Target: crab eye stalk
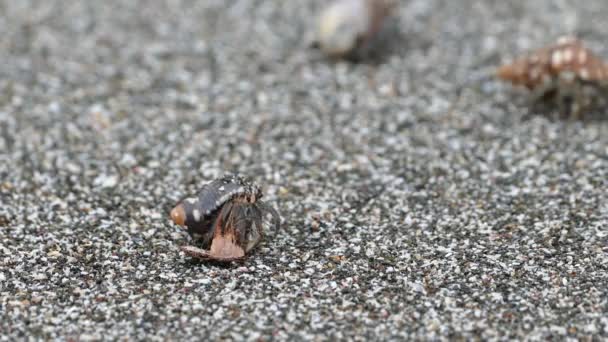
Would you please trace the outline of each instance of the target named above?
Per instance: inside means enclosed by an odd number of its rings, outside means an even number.
[[[171,210],[170,216],[174,223],[182,227],[185,227],[186,215],[186,213],[183,204],[179,204]]]

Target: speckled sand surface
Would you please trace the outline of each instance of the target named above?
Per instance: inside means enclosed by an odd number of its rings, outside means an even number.
[[[0,340],[14,340],[28,336],[66,340],[131,339],[319,339],[325,337],[367,339],[429,338],[608,338],[608,112],[582,122],[559,121],[527,110],[521,92],[483,77],[496,65],[520,53],[551,42],[564,33],[577,32],[597,54],[608,57],[608,3],[604,0],[464,1],[404,0],[379,55],[367,63],[332,63],[306,48],[309,26],[322,1],[113,1],[0,1]],[[167,218],[176,200],[226,171],[238,171],[264,185],[267,201],[281,211],[283,223],[244,264],[225,267],[196,263],[178,250],[190,238]]]

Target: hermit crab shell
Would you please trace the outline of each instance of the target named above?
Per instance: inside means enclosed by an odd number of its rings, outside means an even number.
[[[557,77],[570,76],[573,80],[579,80],[587,82],[597,82],[608,81],[608,65],[591,51],[583,45],[581,41],[573,37],[566,36],[558,39],[557,43],[537,50],[529,55],[517,59],[510,63],[501,66],[497,71],[497,76],[501,79],[512,83],[515,85],[522,85],[531,90],[543,85]]]
[[[208,234],[212,232],[214,221],[218,210],[227,202],[236,197],[245,197],[249,202],[253,203],[263,196],[261,190],[255,183],[250,183],[243,177],[236,175],[226,175],[203,186],[196,196],[186,198],[178,203],[171,213],[172,220],[179,225],[186,228],[190,234]]]
[[[343,57],[348,56],[367,43],[380,29],[384,21],[396,6],[396,1],[392,0],[335,0],[322,11],[318,19],[316,45],[326,54],[333,57]]]

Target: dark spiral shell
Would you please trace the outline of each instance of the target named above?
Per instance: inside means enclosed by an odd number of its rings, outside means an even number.
[[[219,209],[229,201],[240,196],[247,197],[253,203],[263,196],[260,187],[255,184],[250,182],[243,177],[236,175],[229,174],[215,180],[203,186],[196,196],[183,199],[180,203],[183,207],[186,214],[185,224],[190,233],[205,234],[209,232],[212,228],[214,220],[217,216]]]

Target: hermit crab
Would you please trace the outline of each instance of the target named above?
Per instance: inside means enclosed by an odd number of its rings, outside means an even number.
[[[588,108],[596,97],[608,90],[608,65],[587,48],[583,44],[579,39],[573,37],[565,36],[558,39],[557,43],[540,49],[527,56],[515,60],[498,68],[497,77],[518,86],[524,86],[532,92],[534,101],[551,98],[557,100],[561,113],[569,112],[574,117],[580,117],[584,109]],[[573,105],[568,109],[567,104],[569,100]]]
[[[170,214],[172,220],[178,225],[185,228],[189,234],[200,241],[205,249],[189,245],[180,247],[186,254],[199,259],[226,262],[242,260],[248,252],[257,246],[263,236],[265,217],[270,213],[274,227],[279,228],[280,218],[276,210],[260,200],[263,195],[259,186],[238,175],[226,175],[203,186],[196,196],[183,199],[172,210]]]
[[[337,58],[347,57],[348,58],[353,57],[369,44],[370,40],[379,32],[385,19],[389,16],[396,5],[396,0],[336,0],[327,7],[320,14],[317,25],[316,39],[313,45],[329,56]]]

